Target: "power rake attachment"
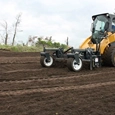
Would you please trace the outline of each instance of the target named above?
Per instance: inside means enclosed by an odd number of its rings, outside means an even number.
[[[62,66],[66,65],[67,66],[69,70],[73,71],[77,72],[75,71],[79,71],[85,66],[83,65],[87,66],[89,66],[85,68],[88,68],[89,67],[90,70],[94,69],[92,68],[100,67],[101,65],[101,57],[100,52],[96,51],[95,50],[91,48],[81,49],[75,49],[72,47],[68,49],[65,51],[64,52],[63,48],[45,48],[45,46],[43,52],[41,52],[41,55],[40,62],[43,67],[50,67],[54,65],[54,66],[56,65],[57,66],[55,63],[58,63],[58,67],[59,66],[64,65]]]
[[[62,48],[45,48],[44,46],[43,52],[39,53],[41,54],[40,62],[43,68],[44,67],[50,67],[54,65],[54,67],[57,63],[59,65],[57,66],[62,66],[66,65],[67,59],[67,53],[70,52],[72,53],[73,49],[73,47],[69,48],[68,49],[64,51],[64,49]]]

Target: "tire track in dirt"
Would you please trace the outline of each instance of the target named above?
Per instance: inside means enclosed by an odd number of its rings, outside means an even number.
[[[0,57],[0,64],[10,64],[15,63],[15,64],[17,63],[21,64],[21,63],[25,64],[23,63],[28,63],[29,62],[30,63],[37,62],[38,59],[38,62],[40,57]]]
[[[34,76],[28,79],[24,79],[23,81],[23,79],[19,80],[6,80],[0,81],[0,85],[2,83],[23,83],[35,81],[37,80],[38,81],[42,81],[40,82],[45,81],[50,81],[63,80],[68,80],[81,77],[94,76],[105,74],[107,74],[105,75],[112,73],[110,74],[115,73],[115,71],[110,71],[112,72],[103,72],[97,73],[87,74],[83,75],[85,74],[78,75],[68,76],[64,77],[66,76],[62,77],[57,76],[59,77],[56,76],[52,76],[48,78],[39,78],[35,77],[34,79]],[[11,73],[14,72],[12,73],[16,72],[20,72],[24,70],[17,70],[19,71],[15,70],[13,71],[4,72],[7,73]],[[31,70],[32,72],[37,71],[42,71],[42,68],[38,70],[36,69]],[[26,72],[31,71],[29,70],[31,69],[27,69],[27,70],[24,71]]]
[[[0,84],[0,91],[10,91],[8,90],[12,91],[21,90],[25,89],[24,90],[28,89],[39,88],[54,87],[73,86],[71,85],[75,86],[73,85],[77,86],[75,85],[79,86],[85,84],[83,85],[87,85],[92,83],[96,84],[95,83],[101,82],[101,80],[98,79],[101,79],[96,77],[98,75],[104,75],[102,74],[106,75],[111,73],[109,72],[104,72],[102,73],[97,73],[91,74],[81,75],[75,76],[63,77],[49,78],[41,79],[32,77],[31,79],[23,80],[19,80],[1,81]],[[102,82],[107,82],[107,79],[105,77],[101,77],[102,81]],[[109,78],[109,82],[110,82],[114,80],[115,80],[114,77],[110,77],[112,78]],[[94,78],[98,78],[91,81],[90,78],[87,77],[89,77],[89,75],[92,79],[94,76]],[[85,81],[84,82],[84,78],[86,79]],[[115,73],[114,70],[113,73]],[[85,78],[88,78],[89,79],[87,79]],[[78,79],[79,78],[81,79]]]
[[[41,68],[39,69],[24,69],[14,70],[3,72],[0,73],[5,74],[14,73],[23,72],[29,72],[29,71],[33,72],[38,71],[42,71],[44,69]]]
[[[89,85],[74,86],[64,87],[66,86],[62,87],[58,87],[48,88],[32,89],[22,90],[12,91],[8,91],[0,92],[0,95],[4,96],[9,95],[20,95],[34,93],[41,93],[39,92],[46,93],[55,92],[60,91],[73,90],[88,89],[99,87],[111,85],[115,85],[115,81],[113,82],[107,82],[103,83],[89,84],[91,85],[87,84]]]
[[[7,51],[9,50],[5,51],[7,50],[1,50],[0,48],[0,57],[39,57],[40,56],[40,52],[17,52]]]
[[[26,62],[28,63],[20,64],[1,64],[0,67],[0,72],[1,70],[0,74],[3,74],[9,72],[9,73],[13,71],[21,71],[19,70],[23,71],[22,70],[24,71],[28,69],[31,69],[32,70],[36,68],[37,69],[41,68],[40,67],[38,62],[34,63],[32,63]]]

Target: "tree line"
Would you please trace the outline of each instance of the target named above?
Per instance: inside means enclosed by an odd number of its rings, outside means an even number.
[[[35,47],[42,46],[53,47],[57,48],[61,47],[62,48],[67,48],[68,46],[68,36],[65,42],[65,44],[62,44],[58,42],[55,42],[52,38],[52,36],[43,38],[44,37],[33,36],[33,37],[31,36],[30,35],[26,44],[23,43],[23,41],[22,41],[22,45],[24,45],[28,46],[28,44],[31,44],[33,46],[37,46]],[[10,29],[9,28],[8,22],[5,20],[1,23],[0,24],[0,25],[2,28],[1,32],[2,31],[3,31],[3,35],[0,34],[2,40],[5,45],[8,45],[8,40],[10,33],[13,33],[12,38],[12,44],[11,42],[12,46],[14,46],[15,40],[17,33],[18,32],[19,32],[18,28],[21,22],[21,16],[22,14],[20,13],[16,16],[15,21],[13,24],[13,28],[12,30]],[[34,40],[37,39],[37,41]]]
[[[32,45],[37,47],[40,46],[44,46],[42,47],[46,46],[44,47],[58,48],[60,47],[65,49],[66,48],[68,47],[68,42],[67,40],[66,44],[62,44],[59,42],[55,42],[52,38],[52,36],[48,37],[43,38],[45,37],[32,36],[34,37],[30,36],[29,37],[27,44],[26,42],[27,47],[30,42],[31,44]],[[68,38],[67,39],[68,41]]]

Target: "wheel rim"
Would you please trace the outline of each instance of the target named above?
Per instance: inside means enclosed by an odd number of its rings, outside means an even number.
[[[83,60],[79,59],[79,65],[77,64],[75,58],[73,61],[73,67],[75,71],[79,71],[81,69],[82,65],[82,61]]]
[[[50,61],[47,61],[47,58],[44,59],[44,64],[48,67],[50,67],[53,63],[53,59],[54,58],[50,57]]]

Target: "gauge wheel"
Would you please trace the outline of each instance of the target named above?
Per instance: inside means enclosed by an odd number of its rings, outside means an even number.
[[[81,70],[83,66],[83,63],[81,58],[79,58],[79,64],[77,64],[75,59],[73,58],[71,58],[67,60],[67,66],[69,70],[74,71],[76,72]]]
[[[52,57],[50,55],[50,59],[49,62],[45,56],[41,56],[40,61],[40,62],[43,67],[51,67],[52,66],[54,61]]]

